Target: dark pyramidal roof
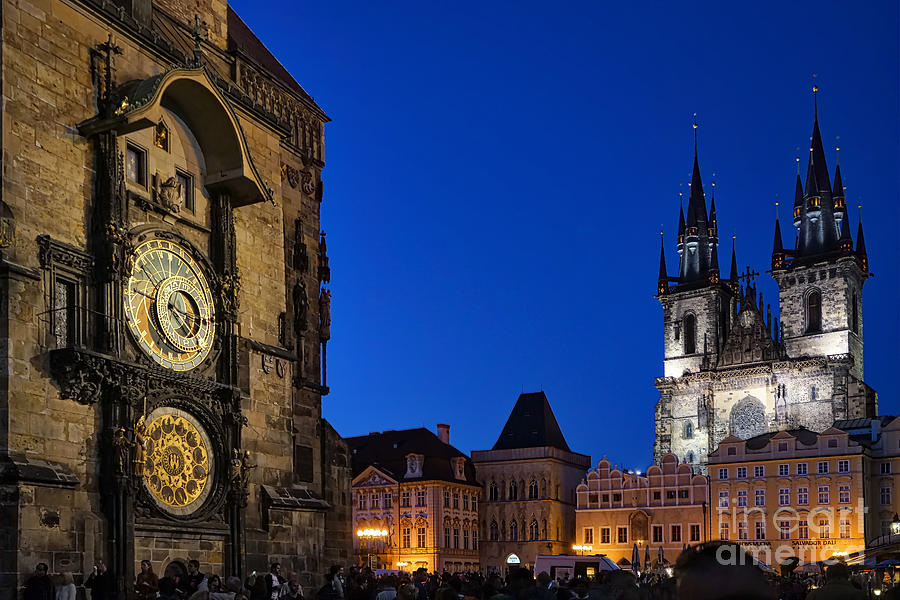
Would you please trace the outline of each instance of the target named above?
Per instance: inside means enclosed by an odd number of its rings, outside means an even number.
[[[519,397],[497,441],[492,449],[495,450],[551,446],[571,453],[571,451],[562,433],[545,393],[543,391],[534,393],[523,393]]]
[[[402,482],[407,471],[406,457],[410,454],[423,454],[422,475],[414,480],[434,480],[457,481],[450,458],[466,457],[466,483],[477,485],[474,470],[468,457],[452,445],[443,443],[437,435],[426,428],[415,428],[371,433],[367,435],[345,438],[351,452],[353,473],[354,478],[371,465]]]

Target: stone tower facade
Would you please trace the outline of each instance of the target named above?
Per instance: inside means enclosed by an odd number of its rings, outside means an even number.
[[[779,429],[805,427],[823,432],[836,420],[874,416],[877,412],[877,394],[863,382],[862,287],[868,277],[868,262],[861,222],[853,248],[839,166],[832,187],[816,115],[805,190],[798,174],[793,213],[797,236],[794,250],[783,246],[780,222],[776,219],[771,273],[778,285],[780,322],[755,286],[756,274],[749,269],[739,274],[733,243],[729,279],[720,280],[716,248],[718,242],[714,195],[707,218],[695,142],[694,167],[687,218],[681,210],[678,236],[679,276],[668,277],[664,245],[661,250],[657,296],[664,310],[664,375],[655,381],[661,396],[656,407],[655,459],[672,452],[687,464],[704,467],[708,454],[729,434],[744,439]]]
[[[191,558],[200,560],[204,572],[240,576],[276,560],[308,586],[317,584],[328,565],[350,559],[350,465],[347,445],[321,415],[322,397],[327,394],[325,353],[330,333],[330,274],[321,226],[324,113],[223,0],[177,1],[3,0],[3,189],[0,213],[0,326],[4,370],[0,390],[0,598],[12,598],[37,562],[49,563],[51,572],[90,573],[94,559],[105,560],[121,592],[130,591],[140,559],[149,559],[158,574],[177,574]]]

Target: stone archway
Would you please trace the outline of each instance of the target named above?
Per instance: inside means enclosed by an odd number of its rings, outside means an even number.
[[[766,432],[767,428],[767,421],[764,404],[756,397],[748,395],[739,401],[732,409],[730,415],[730,424],[731,434],[743,439],[747,439]]]

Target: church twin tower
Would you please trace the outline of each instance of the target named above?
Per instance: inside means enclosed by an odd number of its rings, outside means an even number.
[[[754,272],[739,273],[733,242],[729,277],[721,278],[718,257],[718,231],[714,187],[708,213],[700,173],[695,130],[695,153],[687,212],[680,209],[677,246],[679,265],[677,277],[667,275],[664,244],[661,248],[657,296],[664,309],[664,376],[655,380],[660,396],[656,409],[655,460],[669,452],[696,466],[705,465],[707,457],[728,434],[745,439],[767,432],[804,427],[822,432],[837,420],[876,416],[876,394],[863,380],[862,284],[870,277],[861,221],[858,225],[855,248],[851,234],[839,164],[832,181],[828,170],[816,110],[805,184],[797,174],[792,220],[797,232],[794,250],[785,248],[777,215],[770,272],[779,287],[780,323],[755,287]]]

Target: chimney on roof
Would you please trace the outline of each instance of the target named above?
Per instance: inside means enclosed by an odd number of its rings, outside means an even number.
[[[871,419],[871,442],[876,443],[880,436],[881,421],[878,417]]]
[[[444,443],[448,445],[450,444],[450,439],[449,435],[450,425],[446,424],[437,424],[437,434],[439,439]]]

